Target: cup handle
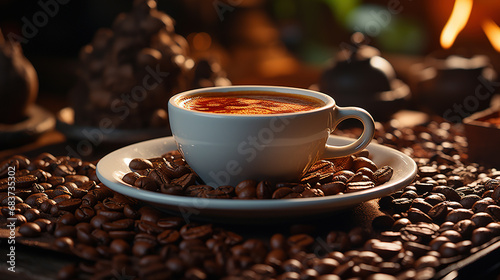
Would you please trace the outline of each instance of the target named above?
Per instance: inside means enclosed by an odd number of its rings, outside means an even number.
[[[371,141],[373,137],[375,129],[374,125],[374,121],[372,117],[366,110],[356,107],[336,107],[332,114],[332,119],[335,121],[332,125],[332,132],[338,124],[344,120],[352,118],[360,120],[363,124],[364,128],[362,134],[357,140],[350,144],[345,146],[338,146],[326,145],[324,153],[322,158],[329,158],[342,157],[350,155],[355,153],[365,148]]]

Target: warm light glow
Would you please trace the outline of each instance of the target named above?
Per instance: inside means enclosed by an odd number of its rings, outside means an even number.
[[[500,27],[494,22],[490,19],[488,19],[483,21],[482,27],[490,42],[497,52],[500,52]]]
[[[211,45],[212,41],[212,40],[209,34],[204,32],[201,32],[194,35],[192,44],[195,49],[200,51],[204,51],[209,49]]]
[[[472,9],[473,0],[456,0],[456,1],[449,19],[442,31],[440,41],[442,47],[446,49],[450,48],[453,44],[458,34],[460,33],[467,23]]]

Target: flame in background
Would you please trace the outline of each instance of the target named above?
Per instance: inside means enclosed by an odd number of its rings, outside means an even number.
[[[444,27],[441,34],[440,39],[441,46],[445,49],[447,49],[451,47],[455,41],[458,35],[466,26],[470,16],[472,9],[474,0],[456,0],[450,17]],[[500,28],[491,18],[485,18],[482,23],[482,28],[484,31],[494,49],[498,52],[500,52]]]
[[[455,4],[450,17],[443,29],[441,34],[440,41],[441,45],[444,49],[448,49],[452,46],[456,38],[466,25],[472,10],[473,0],[456,0]]]
[[[495,22],[490,19],[483,20],[482,27],[490,42],[497,52],[500,52],[500,28]]]

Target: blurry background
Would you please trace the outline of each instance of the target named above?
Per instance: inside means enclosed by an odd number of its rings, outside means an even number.
[[[176,22],[176,32],[188,39],[193,57],[212,57],[219,61],[234,84],[267,84],[306,87],[318,82],[321,73],[332,61],[339,50],[353,47],[350,37],[353,32],[360,31],[366,34],[366,42],[381,50],[383,56],[391,62],[399,78],[408,83],[410,66],[424,57],[442,51],[439,41],[440,34],[452,11],[455,0],[424,1],[398,0],[272,0],[212,0],[208,1],[190,0],[174,1],[158,0],[158,8],[171,16]],[[132,1],[114,0],[65,0],[60,3],[55,0],[30,1],[26,0],[0,0],[0,27],[7,38],[8,34],[27,35],[27,42],[22,43],[25,55],[33,64],[39,75],[40,89],[37,103],[55,112],[66,105],[66,94],[75,83],[79,49],[91,41],[96,30],[101,27],[110,27],[118,13],[131,11]],[[500,22],[500,2],[495,0],[476,0],[467,24],[457,37],[453,47],[444,53],[487,54],[497,70],[499,57],[481,28],[484,18],[490,18],[495,22]],[[58,11],[44,17],[39,14],[47,6],[56,3]]]

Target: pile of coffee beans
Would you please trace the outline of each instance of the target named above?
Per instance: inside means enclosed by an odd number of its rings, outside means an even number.
[[[396,139],[385,134],[400,135],[397,128],[379,128],[380,140],[400,145],[398,141],[411,141],[406,152],[421,153],[422,157],[416,157],[420,173],[416,181],[402,190],[380,199],[379,204],[385,214],[375,218],[369,227],[355,227],[340,231],[335,221],[322,221],[326,231],[319,232],[310,228],[318,225],[292,226],[289,233],[278,233],[263,227],[259,238],[245,237],[245,232],[229,231],[228,227],[193,221],[164,213],[107,189],[95,176],[95,164],[68,157],[56,157],[46,153],[31,159],[16,155],[0,163],[0,179],[1,223],[5,224],[6,218],[15,217],[21,239],[49,240],[55,249],[78,256],[82,261],[65,267],[57,273],[60,279],[214,279],[432,279],[443,268],[478,251],[500,237],[500,172],[495,169],[467,163],[460,131],[452,132],[446,136],[440,131],[443,124],[434,122],[414,129],[414,133]],[[189,173],[181,169],[188,168],[177,153],[164,155],[179,178]],[[16,191],[9,192],[9,171],[15,169]],[[144,161],[135,161],[137,170],[147,170],[138,168]]]
[[[234,186],[221,186],[215,189],[211,186],[200,184],[200,179],[187,164],[178,151],[171,151],[160,157],[148,159],[135,158],[128,164],[132,171],[124,175],[122,179],[125,183],[145,190],[162,192],[166,194],[208,198],[263,199],[276,199],[322,197],[332,195],[339,195],[369,189],[389,181],[393,174],[393,169],[389,166],[378,167],[369,157],[369,152],[365,150],[355,155],[328,160],[321,160],[316,162],[303,177],[300,182],[281,182],[275,183],[268,181],[245,180]]]
[[[102,28],[97,31],[91,43],[83,47],[80,53],[80,68],[78,74],[79,80],[71,93],[71,101],[75,114],[75,124],[79,125],[120,128],[125,129],[152,128],[164,128],[168,126],[167,107],[168,99],[176,93],[197,87],[218,86],[226,86],[231,84],[218,64],[207,59],[196,62],[188,56],[189,46],[185,38],[175,32],[173,18],[158,10],[156,0],[136,0],[132,12],[119,14],[113,24],[112,28]],[[104,125],[103,119],[107,120]]]

